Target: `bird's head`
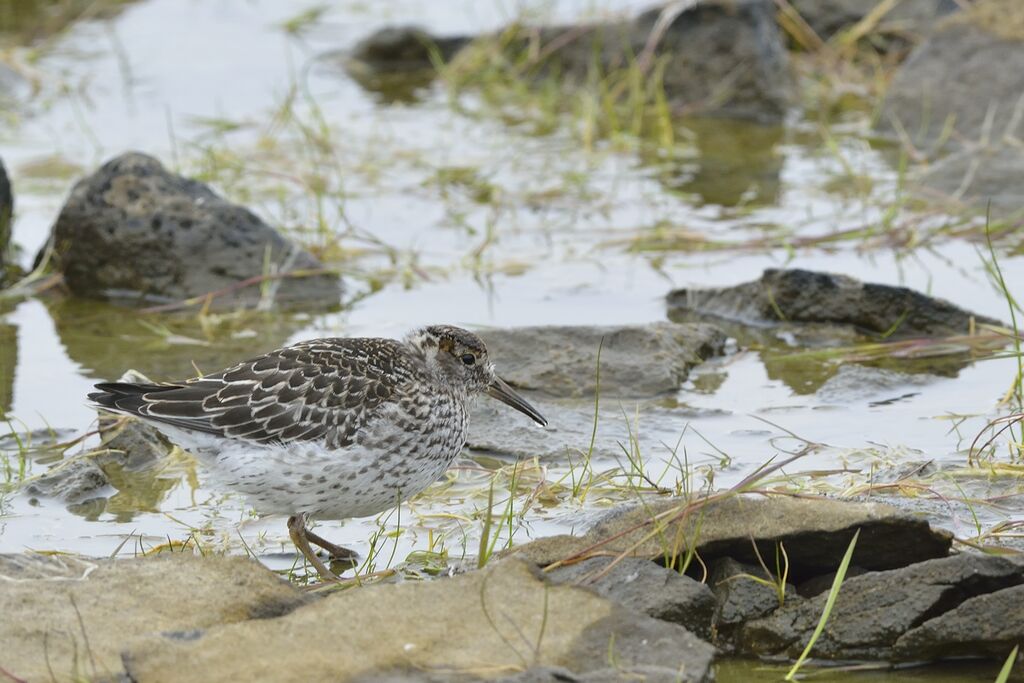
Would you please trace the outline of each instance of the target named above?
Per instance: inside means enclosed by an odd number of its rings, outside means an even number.
[[[429,371],[443,381],[455,387],[463,389],[470,395],[486,393],[523,413],[542,426],[546,426],[547,422],[543,416],[496,374],[484,343],[476,334],[461,328],[445,325],[434,325],[416,330],[407,337],[406,341],[422,355]]]

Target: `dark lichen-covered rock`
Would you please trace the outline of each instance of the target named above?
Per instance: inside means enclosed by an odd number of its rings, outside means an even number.
[[[591,590],[628,608],[636,610],[655,618],[679,624],[702,638],[710,638],[712,615],[715,608],[715,600],[709,587],[675,570],[668,569],[649,560],[634,558],[624,558],[611,567],[612,558],[598,557],[550,571],[545,575],[552,583],[567,583]]]
[[[967,599],[955,608],[927,621],[899,637],[893,648],[893,659],[908,661],[923,661],[962,657],[988,657],[1003,661],[1014,646],[1024,643],[1024,585],[1019,585]]]
[[[279,271],[280,279],[268,281],[276,302],[327,307],[337,304],[342,289],[337,276],[321,272],[323,267],[312,255],[292,244],[250,211],[222,198],[202,183],[168,172],[156,159],[139,153],[128,153],[113,159],[74,187],[52,230],[55,263],[71,292],[88,297],[118,297],[166,301],[194,297],[226,288],[236,288],[215,302],[255,302],[261,298],[261,286],[240,286],[243,281]]]
[[[195,557],[190,554],[168,553],[154,557],[117,560],[82,559],[67,555],[0,555],[0,668],[14,680],[62,680],[73,678],[73,672],[82,672],[82,678],[115,680],[123,673],[121,653],[149,636],[165,633],[178,642],[217,624],[278,616],[310,601],[307,597],[255,561],[237,557]]]
[[[829,622],[811,652],[814,657],[834,659],[887,659],[893,657],[893,646],[898,640],[917,626],[951,611],[971,598],[1024,584],[1024,562],[995,556],[965,554],[920,563],[891,571],[868,573],[844,581],[832,610]],[[748,623],[742,629],[740,641],[743,650],[749,654],[799,656],[819,622],[827,597],[826,592],[805,601],[783,607],[768,617]],[[988,647],[968,652],[961,649],[959,655],[988,656],[993,652]],[[905,652],[910,657],[912,640],[904,642]],[[927,640],[923,632],[918,642],[922,647]]]
[[[969,8],[942,21],[931,36],[914,50],[895,75],[883,103],[878,125],[881,131],[907,136],[917,148],[930,149],[947,142],[957,147],[964,141],[974,147],[984,136],[995,142],[1007,135],[1021,138],[1024,124],[1018,114],[1021,94],[1024,90],[1024,5],[1017,0],[980,0]]]
[[[623,671],[646,667],[674,672],[675,680],[692,683],[709,680],[714,648],[680,626],[644,616],[584,589],[547,583],[534,568],[515,560],[504,560],[477,571],[440,581],[381,584],[332,594],[279,618],[206,629],[199,637],[189,640],[158,638],[127,648],[123,658],[130,678],[137,682],[270,680],[279,681],[407,681],[418,672],[465,672],[470,681],[477,675],[491,679],[531,669],[540,676],[552,668],[595,675],[608,669],[610,661]],[[519,680],[551,680],[526,677]]]
[[[947,336],[968,334],[973,323],[1000,324],[997,320],[973,314],[947,301],[929,296],[905,287],[862,282],[849,276],[798,269],[766,269],[759,280],[723,288],[673,290],[667,297],[671,315],[697,314],[739,321],[752,325],[821,323],[831,325],[851,326],[860,332],[878,335],[884,334],[893,339],[913,337]]]

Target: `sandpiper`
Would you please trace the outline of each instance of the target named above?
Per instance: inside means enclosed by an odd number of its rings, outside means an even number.
[[[217,482],[244,495],[260,514],[287,514],[290,539],[326,581],[337,578],[310,548],[310,542],[328,551],[333,558],[352,561],[356,553],[333,544],[307,529],[308,519],[342,519],[376,514],[421,491],[442,476],[465,445],[469,422],[467,401],[484,392],[521,412],[543,427],[547,424],[542,415],[496,374],[481,338],[466,330],[446,324],[417,329],[400,341],[382,338],[326,338],[301,342],[237,364],[222,371],[178,382],[153,384],[102,383],[88,397],[100,408],[137,417],[151,424],[205,464]]]

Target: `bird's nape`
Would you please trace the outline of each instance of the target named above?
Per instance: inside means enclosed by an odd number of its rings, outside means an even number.
[[[547,426],[547,420],[529,403],[519,394],[510,387],[505,381],[496,376],[486,391],[488,395],[523,413],[532,419],[536,423],[541,426]]]

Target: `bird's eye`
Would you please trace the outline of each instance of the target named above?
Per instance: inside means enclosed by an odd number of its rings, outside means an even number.
[[[472,366],[476,361],[476,357],[472,354],[468,353],[462,355],[461,358],[462,362],[467,366]]]

